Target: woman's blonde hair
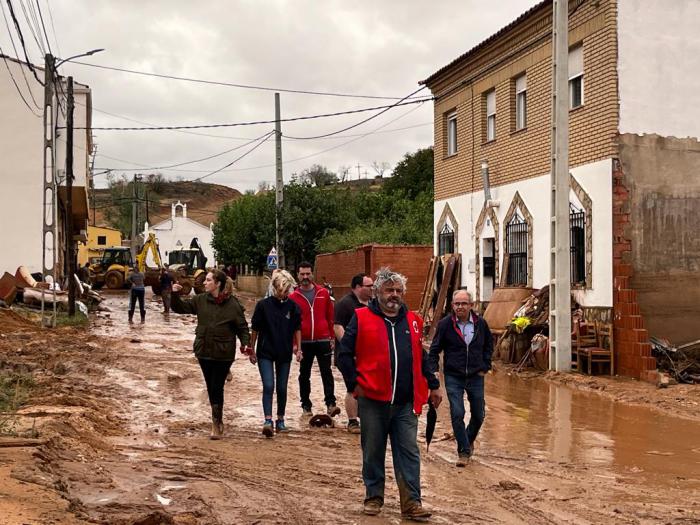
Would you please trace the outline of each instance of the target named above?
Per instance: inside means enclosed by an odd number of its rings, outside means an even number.
[[[288,271],[284,270],[275,270],[272,276],[271,283],[271,287],[273,291],[278,292],[284,292],[296,286],[296,282],[292,275]]]

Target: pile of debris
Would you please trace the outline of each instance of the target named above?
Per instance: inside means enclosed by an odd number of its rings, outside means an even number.
[[[18,303],[33,308],[40,307],[43,299],[44,304],[53,305],[54,299],[58,309],[67,310],[68,306],[68,292],[60,290],[60,286],[49,279],[45,281],[37,281],[33,275],[26,268],[21,265],[13,275],[6,271],[0,279],[0,306],[5,307]],[[76,285],[76,307],[86,315],[89,311],[108,310],[102,303],[103,297],[89,285],[80,281],[75,275]]]
[[[667,373],[679,383],[700,384],[700,340],[691,342],[678,346],[674,346],[664,339],[652,337],[650,339],[653,356],[656,358],[658,370]]]

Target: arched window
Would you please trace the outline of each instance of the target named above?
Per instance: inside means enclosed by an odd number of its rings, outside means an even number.
[[[577,208],[573,203],[570,203],[570,263],[571,285],[586,286],[586,214],[584,209]]]
[[[513,216],[506,226],[506,255],[508,259],[506,284],[510,286],[517,286],[521,285],[526,286],[528,283],[528,241],[529,229],[528,224],[517,209]]]
[[[455,246],[454,231],[451,226],[446,222],[439,234],[438,247],[438,255],[453,254],[455,250]]]

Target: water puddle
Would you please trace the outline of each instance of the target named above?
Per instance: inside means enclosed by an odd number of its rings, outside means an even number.
[[[597,475],[607,478],[641,477],[645,484],[665,487],[682,485],[686,488],[700,489],[700,450],[697,445],[700,434],[700,423],[677,418],[643,407],[636,407],[614,402],[596,394],[581,392],[542,380],[525,380],[502,373],[490,375],[487,384],[487,417],[480,438],[484,445],[506,451],[511,456],[526,455],[554,462],[582,464],[597,469]]]

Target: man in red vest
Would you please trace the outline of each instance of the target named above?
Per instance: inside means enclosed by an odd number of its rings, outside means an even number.
[[[427,354],[422,347],[423,320],[403,304],[406,281],[405,276],[382,267],[377,273],[374,285],[375,296],[366,307],[357,309],[345,331],[338,356],[338,365],[348,386],[358,399],[361,422],[361,441],[363,457],[363,479],[366,489],[363,512],[368,515],[378,515],[384,503],[385,465],[387,437],[391,440],[394,469],[400,495],[402,518],[425,522],[432,514],[422,507],[420,487],[420,456],[417,441],[418,417],[429,398],[436,408],[440,403],[439,380],[430,371]]]

